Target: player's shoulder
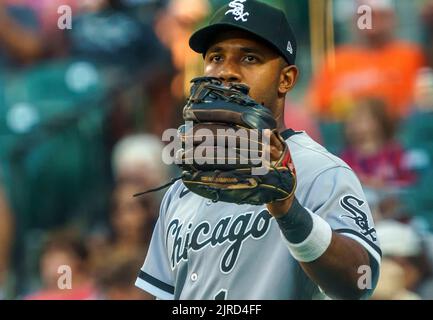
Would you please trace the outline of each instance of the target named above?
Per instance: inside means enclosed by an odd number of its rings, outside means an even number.
[[[313,177],[320,175],[321,173],[333,168],[339,168],[351,170],[351,168],[339,157],[329,152],[326,148],[315,141],[304,131],[300,131],[286,130],[282,135],[289,147],[298,174],[304,174]]]
[[[179,201],[182,197],[182,193],[183,193],[185,188],[183,183],[181,180],[177,180],[174,184],[169,187],[164,195],[162,200],[161,205],[160,215],[165,215],[165,214],[168,210],[168,208]]]

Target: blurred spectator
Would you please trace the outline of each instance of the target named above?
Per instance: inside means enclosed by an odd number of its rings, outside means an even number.
[[[409,291],[405,288],[405,279],[404,268],[397,263],[387,258],[383,258],[381,264],[381,271],[377,286],[372,297],[372,300],[421,300],[420,296],[413,292]]]
[[[123,182],[116,186],[113,196],[113,209],[111,217],[111,222],[113,229],[112,245],[122,250],[145,251],[150,241],[150,237],[157,215],[155,211],[155,206],[148,197],[143,197],[135,198],[131,196],[140,189],[141,185],[127,182]]]
[[[128,254],[132,256],[141,256],[146,253],[152,232],[157,216],[157,204],[154,198],[149,195],[136,198],[132,195],[142,190],[142,185],[138,183],[129,181],[122,181],[117,184],[113,193],[112,200],[112,210],[109,219],[110,220],[109,233],[105,235],[101,234],[92,235],[90,241],[92,257],[92,263],[95,265],[104,265],[106,259],[109,254]]]
[[[82,12],[74,17],[73,28],[66,33],[73,57],[90,61],[103,69],[107,81],[112,88],[114,95],[110,102],[114,105],[108,122],[112,130],[113,139],[110,143],[114,142],[124,135],[139,130],[144,130],[159,134],[172,124],[174,116],[172,110],[174,103],[172,97],[167,91],[173,75],[173,69],[170,58],[170,52],[162,44],[155,33],[152,14],[142,18],[139,13],[140,7],[146,5],[136,1],[108,0],[103,0],[92,2],[86,2],[80,6]]]
[[[146,189],[155,187],[166,181],[169,177],[168,170],[168,166],[162,162],[162,154],[164,146],[159,137],[149,134],[137,134],[124,137],[115,146],[112,153],[112,165],[114,177],[116,181],[125,180],[134,180],[141,184],[141,188]]]
[[[6,5],[0,0],[0,68],[2,64],[2,59],[4,65],[12,63],[17,64],[21,64],[30,63],[41,57],[44,52],[44,46],[40,32],[38,32],[39,27],[39,23],[34,11],[28,7],[15,5]]]
[[[394,221],[389,220],[377,223],[376,228],[378,238],[380,239],[383,258],[378,286],[375,291],[374,298],[379,299],[433,299],[433,288],[432,269],[426,253],[422,237],[410,226]]]
[[[364,97],[376,96],[384,100],[389,108],[389,112],[393,117],[398,118],[405,116],[412,101],[414,83],[417,70],[423,65],[424,61],[421,49],[415,45],[404,42],[395,38],[395,33],[397,21],[393,0],[357,0],[355,5],[359,6],[365,4],[372,8],[372,28],[362,29],[358,27],[359,42],[355,44],[348,44],[337,49],[335,55],[335,67],[328,61],[323,67],[313,78],[307,97],[307,102],[318,115],[322,119],[327,121],[332,120],[336,121],[344,119],[347,114],[354,105],[355,101]],[[358,22],[357,8],[354,8],[354,23]]]
[[[45,34],[54,34],[58,29],[59,31],[58,24],[59,18],[63,13],[59,13],[58,10],[61,6],[69,6],[73,15],[79,14],[82,9],[82,4],[83,0],[36,0],[38,1],[30,0],[25,0],[28,6],[34,9],[38,16],[42,29]],[[95,3],[99,1],[94,0]]]
[[[102,265],[96,269],[96,279],[100,299],[109,300],[150,300],[154,298],[146,292],[142,291],[134,285],[137,274],[137,270],[139,270],[143,262],[139,255],[133,255],[122,253],[108,255],[104,261],[101,261]]]
[[[7,278],[10,266],[11,256],[11,251],[13,243],[14,231],[14,220],[1,185],[0,186],[0,300],[7,295]]]
[[[361,102],[353,109],[348,118],[345,125],[345,131],[347,142],[347,147],[342,155],[342,159],[355,171],[364,187],[375,189],[385,189],[405,187],[414,183],[415,177],[413,173],[406,167],[405,156],[405,152],[400,144],[395,140],[394,121],[387,115],[385,106],[382,101],[374,99],[366,99]]]
[[[135,8],[125,5],[123,0],[104,0],[95,2],[90,6],[86,7],[87,11],[74,16],[73,27],[67,34],[69,38],[73,55],[87,59],[91,59],[100,64],[103,64],[108,66],[113,65],[127,68],[130,77],[139,72],[144,68],[148,68],[147,72],[154,72],[157,66],[163,68],[163,62],[165,58],[170,58],[165,53],[153,30],[152,21],[141,21],[134,11]],[[114,79],[120,82],[121,79]]]
[[[51,235],[43,246],[40,261],[40,275],[43,288],[25,298],[29,300],[82,300],[95,299],[97,295],[91,276],[89,269],[88,251],[85,245],[75,234],[67,232],[59,232]],[[71,288],[59,288],[59,279],[62,275],[64,271],[59,272],[61,266],[68,266],[71,271]]]
[[[64,11],[59,11],[60,7],[68,6],[71,10],[72,16],[76,15],[82,11],[82,5],[80,5],[83,0],[3,0],[11,6],[20,8],[31,12],[34,19],[37,23],[37,27],[31,25],[33,33],[37,34],[39,41],[43,47],[44,55],[48,58],[63,56],[69,52],[69,47],[64,38],[65,30],[59,28],[58,24],[59,19],[63,21],[63,17]]]
[[[405,189],[401,190],[397,189],[392,190],[392,189],[385,190],[369,189],[368,187],[364,189],[370,206],[374,211],[374,215],[375,221],[378,221],[390,219],[394,219],[403,223],[409,223],[413,217],[412,212],[405,201]]]
[[[135,198],[132,196],[136,193],[156,187],[166,182],[169,176],[168,167],[163,163],[161,158],[164,145],[156,136],[148,134],[138,134],[125,137],[116,144],[112,153],[112,167],[115,185],[112,195],[108,232],[97,232],[90,236],[92,251],[92,257],[95,264],[104,264],[105,255],[110,252],[127,252],[142,256],[147,250],[154,224],[158,215],[159,198],[157,192]]]
[[[194,77],[194,71],[190,69],[196,66],[201,66],[199,58],[189,47],[188,42],[192,32],[198,23],[202,21],[208,15],[210,8],[208,0],[171,0],[166,10],[160,13],[156,20],[156,31],[158,36],[162,43],[170,49],[173,63],[176,69],[177,73],[171,86],[171,92],[176,98],[181,99],[184,97],[185,89],[185,83],[189,83],[189,80]],[[191,71],[193,74],[189,74]]]

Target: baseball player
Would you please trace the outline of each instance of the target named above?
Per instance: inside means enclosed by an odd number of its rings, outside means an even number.
[[[204,57],[204,76],[216,78],[226,85],[235,83],[248,85],[250,97],[270,109],[278,123],[279,132],[286,146],[273,139],[271,153],[289,150],[296,170],[290,171],[296,182],[291,186],[293,191],[288,197],[261,205],[239,204],[222,201],[214,201],[190,191],[181,180],[173,184],[163,198],[158,221],[155,227],[147,256],[135,284],[160,299],[363,299],[368,298],[374,289],[378,277],[381,254],[371,214],[359,181],[353,171],[341,160],[314,141],[305,133],[284,129],[283,112],[286,94],[294,87],[298,73],[295,61],[297,47],[295,37],[283,12],[266,4],[253,0],[234,0],[218,10],[208,25],[192,35],[189,46]]]

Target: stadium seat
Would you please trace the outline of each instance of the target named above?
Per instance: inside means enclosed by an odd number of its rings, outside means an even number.
[[[100,162],[105,158],[103,122],[108,107],[103,99],[106,93],[103,78],[95,67],[87,62],[69,60],[39,65],[31,69],[8,75],[4,90],[4,102],[0,107],[0,128],[3,142],[8,142],[7,148],[2,148],[4,162],[7,169],[8,186],[16,209],[21,217],[25,228],[43,228],[54,227],[72,219],[78,219],[80,213],[91,211],[95,206],[94,194],[106,185],[107,164]],[[25,127],[25,118],[28,123]]]
[[[400,139],[408,148],[421,147],[433,143],[433,112],[427,112],[423,113],[418,113],[411,116],[407,120],[403,122],[401,126],[398,134]]]

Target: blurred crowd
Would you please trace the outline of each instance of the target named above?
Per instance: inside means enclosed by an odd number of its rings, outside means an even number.
[[[131,197],[135,193],[164,184],[177,174],[177,169],[163,164],[161,135],[166,128],[178,128],[191,77],[201,74],[201,57],[189,49],[188,40],[193,30],[206,21],[214,8],[226,2],[222,0],[0,0],[0,299],[150,299],[148,295],[133,286],[148,247],[163,191],[140,197]],[[334,0],[336,49],[322,56],[319,69],[311,68],[310,41],[307,27],[310,1],[262,0],[284,9],[292,19],[300,46],[301,83],[288,98],[285,116],[286,126],[306,132],[348,163],[357,174],[363,186],[375,218],[377,234],[382,244],[383,260],[379,285],[372,299],[433,299],[433,196],[430,185],[433,174],[433,0]],[[372,8],[372,28],[357,28],[358,6],[366,4]],[[66,290],[58,285],[66,265],[72,270],[71,287]],[[67,11],[57,9],[65,4],[71,8],[71,28],[67,28]]]

